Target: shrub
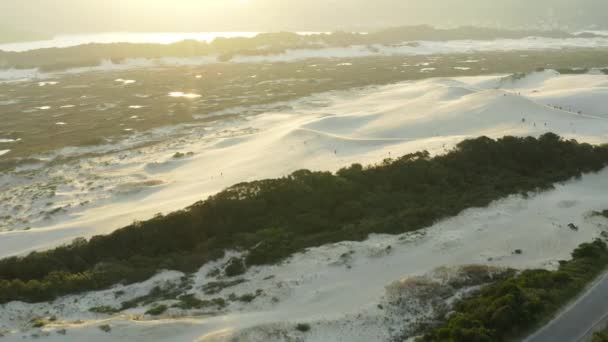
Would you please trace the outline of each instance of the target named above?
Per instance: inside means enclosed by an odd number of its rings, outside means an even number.
[[[253,301],[257,296],[254,294],[245,294],[238,298],[238,300],[245,303],[249,303]]]
[[[297,324],[296,329],[297,330],[304,333],[309,331],[311,330],[311,326],[309,324],[301,323],[299,324]]]
[[[179,308],[183,310],[195,309],[199,309],[205,306],[206,302],[201,300],[197,298],[192,294],[187,294],[189,295],[184,295],[179,297],[180,303],[174,305],[174,307]]]
[[[156,316],[160,315],[164,313],[168,310],[168,307],[165,305],[158,305],[148,310],[145,314],[147,315]]]
[[[239,258],[233,258],[228,261],[228,262],[226,267],[224,271],[226,276],[231,277],[233,277],[244,274],[246,271],[246,267],[244,262],[243,259]]]
[[[120,310],[116,308],[108,306],[97,306],[99,307],[94,307],[89,309],[90,312],[101,314],[113,314],[119,312]]]
[[[594,242],[581,244],[572,254],[572,259],[561,263],[557,271],[537,270],[528,270],[507,277],[483,288],[476,294],[455,303],[452,314],[440,325],[431,329],[418,341],[426,342],[437,341],[465,342],[472,341],[505,341],[519,339],[518,335],[550,317],[569,301],[608,266],[608,248],[602,240],[595,240]]]
[[[48,324],[49,322],[47,320],[43,319],[37,319],[32,322],[32,327],[37,328],[41,328]]]
[[[99,329],[104,332],[108,333],[112,332],[110,331],[112,330],[110,325],[106,324],[99,326]]]

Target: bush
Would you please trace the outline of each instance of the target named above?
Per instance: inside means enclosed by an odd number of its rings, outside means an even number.
[[[101,314],[112,314],[116,313],[120,311],[119,309],[108,306],[97,306],[99,307],[94,307],[89,309],[90,312]]]
[[[226,276],[231,277],[233,277],[244,274],[246,271],[246,267],[243,260],[239,258],[233,258],[231,259],[230,259],[224,271]]]
[[[581,244],[572,254],[572,259],[562,263],[557,271],[535,270],[527,270],[484,287],[477,294],[459,301],[454,306],[454,313],[438,326],[431,329],[418,341],[424,342],[439,341],[464,342],[473,341],[505,341],[518,339],[520,334],[529,330],[549,318],[579,293],[590,282],[604,270],[608,264],[608,248],[602,240],[595,240],[594,242]]]
[[[110,325],[106,324],[99,326],[99,329],[104,332],[108,333],[112,332],[110,331],[112,330]]]
[[[48,324],[49,322],[47,320],[41,319],[37,319],[32,322],[32,327],[37,328],[41,328]]]
[[[238,298],[238,300],[245,303],[249,303],[253,301],[257,296],[254,294],[245,294]]]
[[[146,315],[156,316],[160,315],[164,313],[168,310],[168,307],[165,305],[159,305],[152,308],[145,312]]]
[[[205,306],[206,302],[201,300],[197,298],[192,294],[187,294],[189,295],[184,295],[179,297],[180,303],[173,305],[174,307],[179,308],[183,310],[195,309],[199,309]]]
[[[309,324],[305,324],[301,323],[296,326],[296,330],[297,330],[304,333],[309,331],[311,330],[311,326]]]
[[[604,330],[605,331],[599,332],[594,334],[592,341],[593,342],[608,342],[608,331]]]

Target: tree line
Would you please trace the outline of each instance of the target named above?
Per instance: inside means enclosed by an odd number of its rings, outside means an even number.
[[[107,235],[96,236],[88,240],[76,239],[73,243],[47,251],[0,260],[0,303],[16,300],[31,302],[47,301],[63,295],[102,289],[118,283],[130,283],[145,280],[164,268],[193,273],[205,263],[222,257],[227,249],[248,251],[242,261],[243,269],[251,266],[274,263],[306,248],[347,240],[365,240],[370,233],[398,234],[427,227],[440,220],[455,215],[468,208],[487,206],[491,201],[513,194],[522,194],[549,189],[556,183],[579,177],[584,173],[599,171],[608,164],[608,147],[580,143],[549,133],[537,138],[506,137],[495,140],[485,137],[463,141],[447,154],[433,157],[427,152],[418,152],[365,167],[356,163],[335,173],[300,170],[286,177],[238,184],[187,208],[164,216],[159,215],[145,222],[137,222]]]

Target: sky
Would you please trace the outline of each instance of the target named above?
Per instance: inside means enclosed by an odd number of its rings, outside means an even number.
[[[274,31],[278,30],[315,31],[346,29],[364,30],[391,26],[425,24],[440,26],[474,25],[512,27],[530,27],[591,28],[595,25],[608,25],[608,0],[392,0],[0,0],[0,26],[53,34],[64,33],[123,31]]]

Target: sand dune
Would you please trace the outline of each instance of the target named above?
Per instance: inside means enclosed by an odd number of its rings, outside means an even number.
[[[98,200],[81,210],[73,210],[50,224],[43,223],[31,230],[0,233],[1,256],[23,253],[29,250],[50,247],[77,237],[109,232],[134,220],[146,219],[158,212],[167,212],[182,208],[229,185],[243,181],[285,175],[297,169],[334,170],[354,162],[375,163],[389,157],[425,149],[435,154],[442,153],[467,137],[515,135],[538,135],[551,131],[569,138],[596,143],[608,142],[608,97],[604,95],[608,79],[606,75],[580,75],[562,76],[550,70],[522,77],[492,76],[425,80],[345,92],[322,94],[291,103],[292,110],[262,114],[226,123],[201,136],[181,137],[178,142],[137,151],[120,151],[114,157],[112,171],[125,182],[114,184],[116,195]],[[140,339],[186,341],[220,341],[231,340],[264,341],[286,335],[285,340],[305,338],[294,329],[296,323],[311,323],[312,331],[305,336],[307,341],[343,340],[356,341],[381,341],[391,338],[387,325],[402,333],[411,325],[377,306],[392,307],[384,288],[395,280],[432,274],[433,269],[446,265],[450,267],[474,263],[495,266],[534,267],[555,267],[557,260],[566,258],[574,247],[597,236],[608,227],[601,219],[589,217],[589,211],[606,209],[607,175],[605,171],[558,187],[554,190],[526,199],[516,196],[496,202],[488,208],[468,210],[457,217],[439,223],[422,232],[397,236],[374,236],[365,242],[339,244],[312,249],[293,257],[281,265],[253,268],[245,276],[249,281],[226,290],[240,295],[262,288],[266,294],[250,305],[230,304],[225,314],[213,317],[183,316],[152,321],[133,321],[134,316],[145,312],[143,307],[106,321],[88,312],[90,306],[118,304],[114,291],[122,289],[131,297],[145,293],[153,286],[178,281],[181,273],[165,272],[146,282],[99,292],[61,298],[52,303],[29,305],[11,302],[1,309],[0,323],[11,329],[19,328],[9,318],[24,320],[37,313],[49,311],[66,320],[86,319],[80,324],[59,322],[44,329],[49,335],[45,340],[101,341],[110,337],[117,341]],[[431,303],[421,301],[399,312],[398,317],[416,318],[434,312]],[[214,265],[206,265],[195,275],[195,288],[215,278],[206,275]],[[113,330],[110,336],[97,328],[103,323],[111,323]],[[171,157],[177,149],[192,152],[179,160]],[[575,233],[566,227],[572,221],[582,228]],[[70,188],[64,187],[61,196],[70,199]],[[68,336],[58,335],[55,330],[68,328]],[[20,334],[11,334],[6,340],[21,340]],[[514,249],[523,249],[523,255],[513,255]]]
[[[354,91],[319,95],[293,103],[291,111],[264,114],[221,126],[215,129],[235,131],[185,140],[178,147],[183,151],[192,151],[191,156],[182,160],[170,159],[175,146],[160,146],[152,150],[120,152],[121,158],[106,157],[115,167],[107,170],[116,176],[112,180],[127,183],[153,181],[161,185],[139,191],[132,198],[124,194],[114,200],[110,197],[98,202],[94,199],[84,210],[73,209],[66,217],[51,224],[43,222],[29,231],[2,233],[0,248],[3,256],[24,252],[33,248],[49,247],[76,237],[105,233],[136,220],[148,218],[158,212],[167,212],[182,208],[228,186],[242,181],[285,175],[298,169],[334,170],[352,163],[376,163],[388,157],[426,149],[433,153],[441,153],[467,137],[515,135],[538,135],[551,131],[567,137],[594,143],[606,142],[608,138],[608,122],[602,108],[608,108],[608,97],[602,96],[608,77],[604,75],[586,75],[564,76],[548,71],[516,80],[499,76],[452,79],[433,79]],[[323,107],[315,105],[320,98],[330,103]],[[119,190],[125,184],[106,184]],[[72,196],[68,188],[62,195],[68,199]],[[548,104],[559,104],[563,109],[556,109]],[[129,199],[138,200],[135,209]],[[585,108],[582,115],[577,113],[578,108]]]

